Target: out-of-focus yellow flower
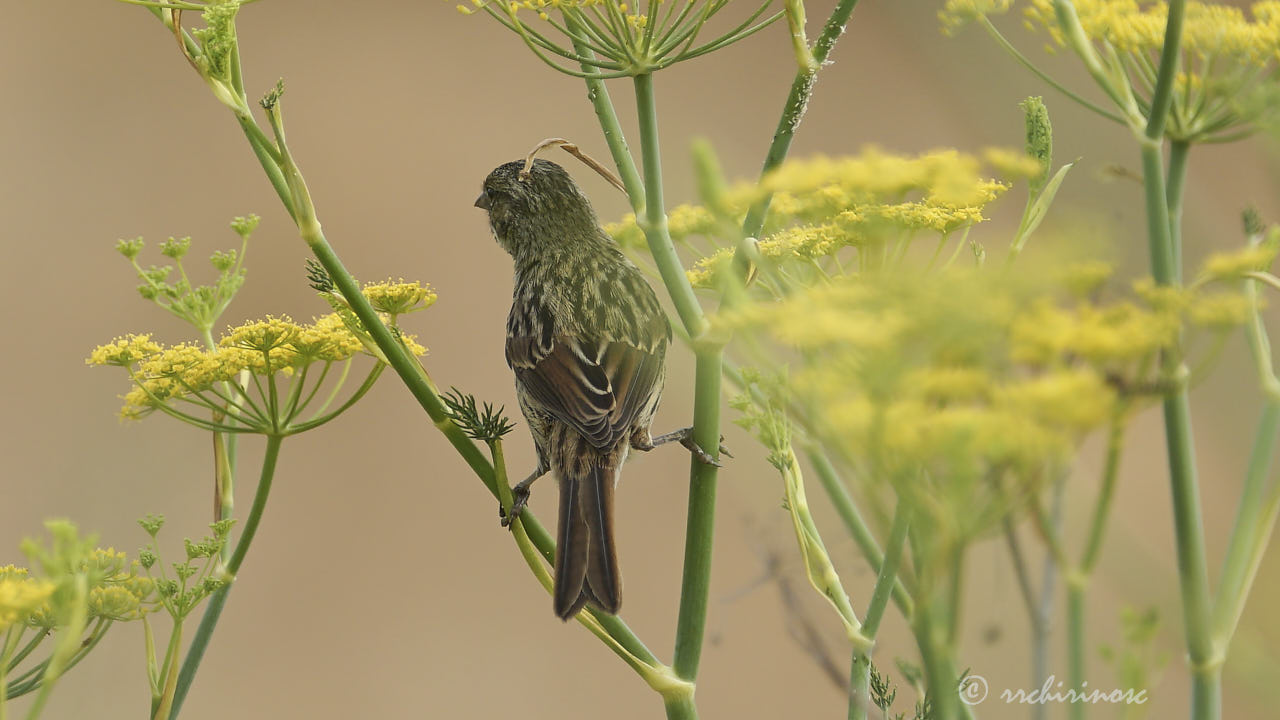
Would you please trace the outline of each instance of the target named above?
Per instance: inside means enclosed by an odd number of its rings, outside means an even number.
[[[1276,63],[1280,58],[1280,3],[1270,0],[1253,4],[1248,14],[1242,9],[1224,4],[1186,2],[1181,42],[1181,70],[1172,86],[1173,97],[1166,133],[1172,139],[1194,141],[1240,136],[1256,129],[1257,123],[1276,114],[1275,103],[1267,100],[1276,92]],[[1163,48],[1168,15],[1168,3],[1131,0],[1075,0],[1072,4],[1082,32],[1121,83],[1126,73],[1133,93],[1149,92],[1154,85],[1155,67],[1152,58],[1158,58]],[[1055,45],[1071,48],[1073,35],[1062,28],[1053,0],[1033,0],[1025,11],[1029,26],[1046,30]]]
[[[1006,13],[1009,9],[1013,0],[947,0],[938,14],[939,18],[942,23],[944,32],[951,34],[975,19],[988,15]]]
[[[991,167],[1007,178],[1033,177],[1043,170],[1035,159],[1017,151],[991,149],[981,158],[946,148],[913,156],[891,154],[871,146],[855,156],[839,157],[822,156],[788,161],[757,184],[738,184],[724,194],[724,213],[740,222],[750,206],[766,196],[772,197],[768,221],[756,247],[760,255],[780,267],[822,265],[816,261],[835,256],[846,248],[870,248],[877,253],[885,243],[913,238],[918,234],[946,235],[985,221],[983,209],[1008,189],[1008,183],[984,175],[983,167]],[[668,223],[671,237],[679,243],[699,236],[718,246],[695,260],[688,276],[696,287],[714,287],[717,273],[728,264],[735,252],[731,238],[720,237],[725,219],[701,205],[681,205],[671,210]],[[642,248],[645,239],[632,214],[605,228],[623,247]]]
[[[56,588],[55,584],[47,580],[31,578],[26,569],[9,565],[0,568],[0,631],[8,630],[11,626],[25,622],[45,605]]]
[[[1225,329],[1242,325],[1259,309],[1252,299],[1240,292],[1213,292],[1197,294],[1187,308],[1188,319],[1193,323],[1200,326]]]
[[[1259,244],[1232,252],[1214,254],[1205,261],[1203,269],[1204,275],[1214,280],[1237,278],[1242,276],[1246,273],[1266,270],[1274,261],[1280,246],[1276,244]]]

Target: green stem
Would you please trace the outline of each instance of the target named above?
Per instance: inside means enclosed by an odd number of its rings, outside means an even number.
[[[27,720],[34,720],[40,716],[57,682],[69,667],[72,660],[81,646],[81,637],[87,624],[89,587],[87,575],[81,573],[76,576],[70,616],[61,628],[62,637],[59,638],[39,680],[40,688],[26,715]]]
[[[645,206],[643,215],[637,217],[637,221],[644,233],[651,253],[677,312],[686,330],[696,343],[704,331],[706,322],[704,316],[670,238],[664,204],[657,113],[652,73],[633,76],[641,140],[642,163],[644,168]],[[717,427],[716,443],[718,447],[719,436]]]
[[[760,173],[762,178],[781,164],[788,154],[794,135],[802,120],[811,97],[818,73],[843,32],[858,0],[839,0],[814,45],[812,54],[814,63],[810,65],[800,65],[795,76]],[[772,199],[772,193],[763,196],[749,209],[743,225],[743,234],[747,237],[758,237],[763,228]]]
[[[645,206],[643,216],[638,219],[660,273],[683,324],[694,343],[696,360],[693,428],[695,442],[714,456],[718,455],[720,439],[720,387],[722,375],[722,347],[700,342],[706,321],[670,239],[664,205],[656,104],[651,73],[634,76],[645,188]],[[717,473],[716,466],[703,463],[691,457],[690,485],[681,594],[677,626],[673,668],[678,678],[691,684],[696,680],[705,629],[712,553]],[[697,717],[691,697],[667,700],[668,717],[673,719]]]
[[[175,661],[181,646],[182,630],[182,621],[175,618],[166,657],[173,658],[168,664],[167,677],[160,702],[153,715],[151,720],[169,720],[174,710],[173,702],[178,680],[179,663]]]
[[[258,159],[269,181],[276,192],[289,215],[296,221],[297,217],[290,191],[275,153],[275,148],[255,122],[250,118],[237,116],[237,120],[246,136],[251,148]]]
[[[1085,593],[1087,584],[1083,577],[1068,578],[1067,589],[1067,631],[1068,653],[1068,689],[1080,691],[1086,679],[1085,634]],[[1086,716],[1086,705],[1082,703],[1069,703],[1068,712],[1070,720],[1083,720]]]
[[[7,704],[8,694],[8,685],[7,676],[12,658],[24,628],[20,626],[10,626],[5,633],[3,642],[0,646],[0,720],[8,720]],[[37,639],[44,633],[38,632]]]
[[[233,517],[234,505],[234,480],[231,460],[235,436],[231,434],[213,432],[214,478],[214,521]],[[203,341],[209,350],[213,351],[216,347],[210,328],[206,326],[201,328]],[[225,418],[225,414],[217,411],[212,417],[214,424],[221,424]],[[229,388],[226,393],[230,396],[231,392]],[[224,383],[225,387],[230,383]]]
[[[830,460],[822,451],[811,448],[807,454],[817,473],[823,487],[845,526],[873,570],[878,574],[883,566],[884,558],[877,541],[862,517],[855,503]],[[902,580],[900,573],[895,573],[892,591],[892,598],[905,618],[909,620],[913,612],[913,602]]]
[[[1123,405],[1118,406],[1112,416],[1109,430],[1102,481],[1091,518],[1088,539],[1079,567],[1080,571],[1086,575],[1090,574],[1095,566],[1099,556],[1117,484],[1119,466],[1125,438],[1127,406]]]
[[[1187,387],[1181,347],[1171,348],[1162,355],[1163,376],[1177,382],[1177,390],[1164,397],[1163,406],[1185,634],[1192,674],[1191,717],[1200,720],[1216,720],[1220,715],[1221,693],[1221,662],[1213,643],[1207,565]],[[1186,0],[1170,1],[1164,45],[1141,150],[1142,155],[1152,273],[1160,286],[1179,286],[1180,259],[1174,257],[1174,237],[1179,233],[1171,227],[1171,217],[1162,166],[1161,145],[1176,75]],[[1180,188],[1184,178],[1170,176],[1169,185]],[[1180,162],[1180,171],[1185,171],[1185,162]]]
[[[1170,0],[1168,7],[1166,29],[1155,88],[1152,97],[1146,130],[1146,138],[1155,141],[1162,139],[1173,97],[1173,88],[1176,78],[1181,48],[1182,29],[1185,12],[1185,0]]]
[[[7,663],[0,662],[0,671],[11,672],[47,637],[49,633],[43,629],[39,629],[35,633],[33,637],[24,647],[11,657],[7,657]],[[0,689],[3,689],[3,683],[0,683]],[[14,628],[10,628],[11,633]],[[20,637],[21,632],[17,633]],[[15,638],[14,642],[18,642]]]
[[[876,639],[878,628],[897,580],[897,574],[911,520],[912,508],[906,500],[899,500],[895,513],[883,562],[879,570],[861,629],[862,634],[873,643]],[[854,649],[851,663],[848,720],[865,720],[871,704],[871,699],[869,694],[872,647]]]
[[[979,22],[993,39],[1020,64],[1029,70],[1044,82],[1084,107],[1106,118],[1125,125],[1125,119],[1116,114],[1106,110],[1082,97],[1059,83],[1033,63],[999,32],[986,16],[982,14],[979,18]]]
[[[1183,140],[1175,140],[1170,143],[1169,164],[1167,173],[1166,202],[1170,232],[1170,244],[1172,251],[1175,283],[1182,284],[1183,270],[1181,224],[1186,173],[1190,147],[1190,142]]]
[[[239,539],[225,569],[228,583],[211,595],[192,642],[182,663],[173,694],[171,717],[177,717],[204,656],[240,567],[257,532],[270,493],[283,436],[268,435],[260,478],[254,499]]]
[[[616,168],[627,192],[633,210],[638,217],[643,211],[645,204],[645,194],[643,182],[636,167],[606,86],[602,79],[590,77],[585,80],[588,90],[588,97],[591,101]],[[566,27],[570,30],[576,52],[586,58],[595,57],[580,34],[584,32],[573,14],[566,14]],[[582,64],[583,72],[590,72],[590,65]]]
[[[926,685],[932,701],[933,712],[931,716],[944,720],[955,720],[961,717],[958,707],[958,677],[945,642],[946,630],[939,625],[946,625],[937,615],[946,612],[935,607],[936,601],[921,603],[912,623],[926,677]]]
[[[685,544],[684,565],[673,666],[679,678],[691,682],[696,679],[704,635],[710,577],[717,477],[717,468],[692,457],[691,462],[691,476]],[[719,427],[721,367],[722,357],[720,349],[699,351],[696,357],[694,413],[694,441],[714,456],[718,456],[720,439]]]
[[[1274,514],[1275,508],[1269,508],[1266,499],[1266,488],[1277,435],[1280,431],[1280,400],[1272,398],[1265,405],[1257,429],[1240,500],[1227,551],[1213,614],[1213,626],[1216,645],[1224,655],[1233,636],[1276,519]]]

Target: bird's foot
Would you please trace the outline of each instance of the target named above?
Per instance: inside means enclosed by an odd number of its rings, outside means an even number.
[[[518,518],[526,506],[531,495],[531,485],[548,471],[538,468],[526,478],[512,488],[513,501],[509,511],[504,511],[500,504],[499,510],[500,522],[502,526],[511,529],[513,521]]]
[[[691,452],[701,463],[718,467],[723,465],[697,444],[693,437],[693,427],[687,427],[655,437],[632,442],[636,450],[647,451],[664,444],[671,442],[677,442]],[[719,453],[729,457],[734,457],[723,443],[724,438],[722,434],[718,449]]]
[[[500,522],[502,526],[511,529],[513,523],[520,515],[526,506],[529,498],[531,494],[529,489],[517,485],[512,489],[513,501],[509,511],[503,511],[500,505],[499,511],[500,517]]]

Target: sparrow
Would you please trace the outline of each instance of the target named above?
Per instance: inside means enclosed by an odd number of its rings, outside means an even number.
[[[558,480],[559,505],[553,598],[554,614],[567,621],[587,604],[614,615],[621,607],[621,580],[614,535],[614,494],[622,467],[632,449],[646,451],[670,441],[679,441],[708,461],[715,462],[693,445],[688,427],[654,438],[649,429],[661,398],[665,377],[665,357],[673,332],[652,287],[601,226],[588,199],[562,167],[545,159],[504,163],[488,175],[475,205],[486,211],[495,241],[514,259],[513,303],[507,319],[505,356],[514,375],[518,402],[537,450],[538,467],[512,490],[516,500],[505,524],[523,509],[534,481],[549,472]]]

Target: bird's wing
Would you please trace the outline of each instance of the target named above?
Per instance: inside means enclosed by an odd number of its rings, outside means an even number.
[[[544,410],[577,430],[597,449],[612,447],[629,432],[633,424],[661,386],[665,341],[649,352],[625,341],[595,341],[559,334],[509,337],[506,346],[507,360],[521,385]]]

